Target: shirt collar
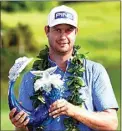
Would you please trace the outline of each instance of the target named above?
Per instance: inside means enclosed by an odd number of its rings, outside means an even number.
[[[52,67],[53,67],[58,65],[53,61],[51,60],[49,56],[48,55],[48,60]],[[67,68],[71,62],[71,58],[69,58],[66,62],[67,64]]]

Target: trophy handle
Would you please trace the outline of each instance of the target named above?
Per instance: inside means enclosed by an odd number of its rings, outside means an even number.
[[[11,110],[16,107],[17,111],[16,111],[15,115],[22,110],[28,114],[27,118],[25,119],[29,118],[30,119],[28,125],[27,125],[30,130],[29,131],[33,130],[32,127],[37,127],[41,125],[42,125],[46,126],[44,125],[50,124],[48,123],[52,121],[44,122],[44,121],[48,119],[49,115],[47,106],[45,105],[41,105],[35,109],[34,110],[33,112],[28,110],[21,105],[17,100],[14,94],[14,85],[16,81],[16,80],[19,76],[19,75],[22,71],[32,59],[25,57],[21,57],[23,58],[18,58],[15,62],[15,63],[12,67],[9,72],[9,81],[8,96],[8,103],[10,110]]]

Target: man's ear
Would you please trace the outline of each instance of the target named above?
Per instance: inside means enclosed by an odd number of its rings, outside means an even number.
[[[76,28],[75,32],[77,35],[78,31],[78,28]]]
[[[49,30],[49,26],[45,26],[45,32],[48,37]]]

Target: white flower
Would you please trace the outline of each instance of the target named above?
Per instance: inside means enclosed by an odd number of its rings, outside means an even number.
[[[16,60],[15,59],[15,64],[13,65],[9,71],[9,76],[8,76],[11,81],[15,81],[17,78],[18,76],[19,78],[19,75],[22,71],[33,58],[28,58],[24,56],[25,57],[21,57]]]
[[[50,92],[51,90],[51,86],[45,78],[40,78],[39,80],[38,78],[34,84],[34,87],[35,91],[36,91],[40,89],[41,90],[45,90],[46,92]]]
[[[62,84],[64,83],[61,79],[61,75],[57,74],[53,74],[55,75],[50,75],[50,76],[49,80],[51,84],[52,83],[55,87],[56,88],[58,88],[64,85]]]
[[[47,72],[48,74],[47,75],[50,74],[52,74],[54,71],[55,73],[55,71],[57,68],[57,66],[53,67],[47,69],[43,71],[30,71],[31,73],[37,76],[39,76],[46,75]]]
[[[31,71],[31,73],[37,76],[41,76],[41,78],[36,80],[34,84],[34,87],[35,91],[40,90],[38,89],[43,90],[49,93],[52,89],[51,85],[52,85],[56,88],[61,90],[62,86],[63,88],[63,83],[64,83],[61,79],[61,75],[57,74],[51,74],[57,69],[57,65],[56,67],[52,67],[46,70],[42,71]]]

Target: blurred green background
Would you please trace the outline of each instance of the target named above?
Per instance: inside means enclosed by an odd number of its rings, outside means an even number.
[[[76,41],[76,44],[79,44],[81,47],[80,52],[84,53],[89,51],[89,59],[99,62],[104,65],[108,72],[110,77],[111,81],[118,103],[120,108],[120,1],[94,2],[81,2],[51,1],[46,2],[22,1],[15,2],[13,1],[9,2],[5,1],[1,1],[1,35],[2,40],[0,45],[1,49],[1,108],[1,130],[14,130],[14,126],[10,123],[8,114],[9,114],[8,104],[7,100],[8,80],[8,72],[10,68],[13,64],[16,58],[20,57],[25,55],[29,57],[36,57],[40,49],[44,48],[44,45],[48,44],[46,36],[44,32],[44,27],[47,23],[47,16],[51,8],[59,5],[64,4],[74,8],[78,12],[79,18],[79,30]],[[15,93],[18,94],[18,88],[20,83],[21,77],[16,83]],[[119,107],[118,115],[119,123],[118,130],[120,130],[120,109]],[[109,93],[108,96],[109,98]]]

